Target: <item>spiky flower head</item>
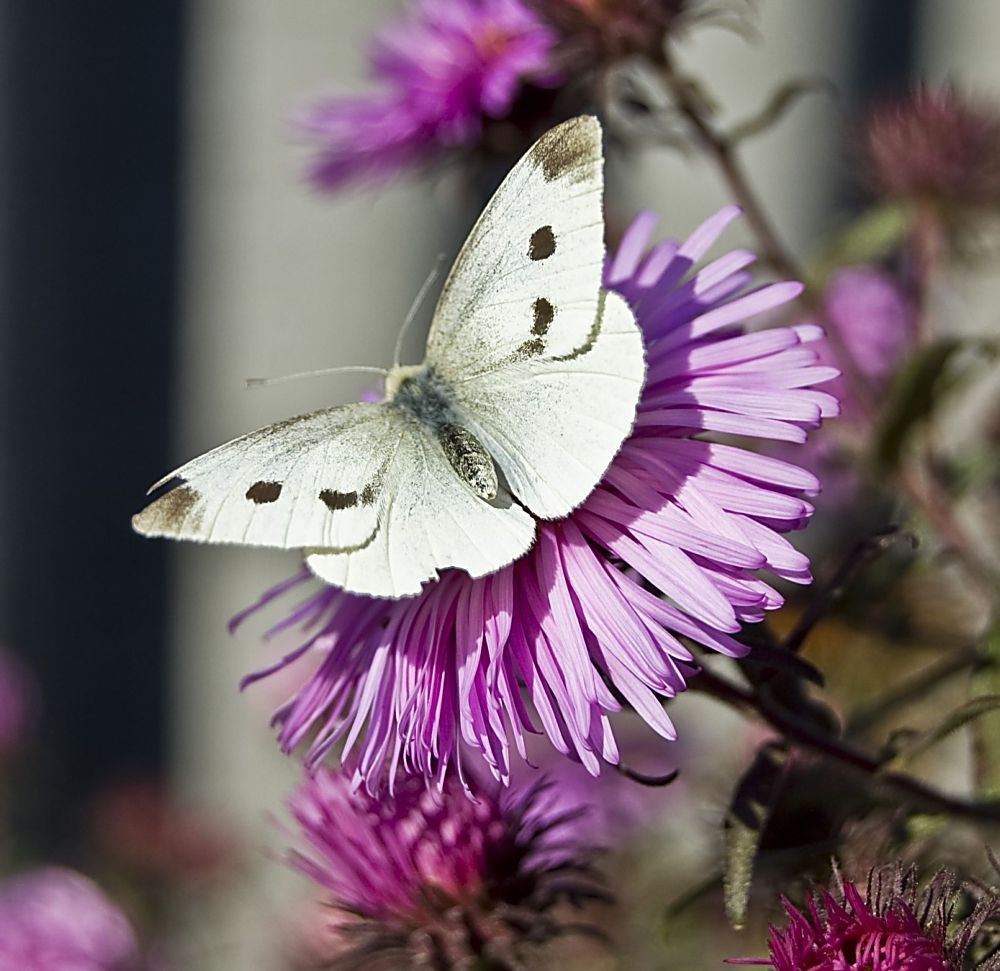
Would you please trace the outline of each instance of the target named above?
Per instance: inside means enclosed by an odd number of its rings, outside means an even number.
[[[631,56],[646,56],[658,60],[665,39],[673,24],[696,5],[696,0],[529,0],[539,14],[558,30],[565,46],[562,56],[564,60],[581,60],[585,57],[592,59],[591,63],[603,63]]]
[[[487,121],[505,117],[526,85],[549,86],[559,81],[550,54],[558,38],[521,0],[414,0],[408,16],[387,26],[377,35],[368,64],[382,91],[356,97],[335,97],[316,102],[302,112],[296,121],[316,148],[308,174],[316,187],[332,191],[355,179],[385,179],[458,148],[474,145]]]
[[[352,788],[347,774],[321,769],[298,789],[290,804],[306,845],[292,856],[294,864],[328,892],[332,925],[330,964],[337,969],[407,967],[512,969],[535,946],[555,937],[590,928],[560,920],[558,904],[608,899],[590,864],[591,852],[576,841],[571,825],[579,810],[560,804],[545,783],[515,790],[484,785],[472,800],[457,780],[451,778],[440,790],[428,789],[425,779],[412,776],[398,782],[393,799],[380,800]]]
[[[905,98],[882,102],[871,113],[864,133],[873,183],[879,192],[891,198],[929,203],[953,216],[984,208],[996,210],[1000,205],[1000,109],[962,95],[951,85],[936,90],[922,85]]]
[[[605,284],[629,299],[644,333],[648,375],[632,433],[587,502],[562,521],[539,522],[536,543],[519,561],[476,581],[460,570],[446,571],[417,597],[395,600],[373,599],[326,586],[308,595],[271,633],[294,632],[299,644],[275,665],[245,680],[245,684],[309,659],[301,688],[273,717],[286,751],[313,735],[308,761],[315,764],[341,742],[345,753],[356,748],[355,771],[371,791],[403,769],[442,780],[451,768],[462,772],[463,749],[476,751],[497,780],[509,782],[513,754],[526,755],[525,734],[542,730],[556,749],[597,775],[602,762],[620,761],[611,718],[626,702],[664,739],[677,737],[661,703],[684,689],[697,664],[685,640],[731,656],[747,652],[732,635],[784,602],[776,589],[756,573],[763,569],[794,583],[810,582],[809,562],[780,534],[803,526],[813,509],[801,496],[820,490],[815,476],[791,464],[730,444],[713,444],[702,437],[705,432],[798,442],[838,407],[834,397],[813,387],[838,375],[835,368],[820,366],[811,345],[822,333],[811,324],[743,334],[742,321],[787,303],[802,289],[795,283],[769,284],[747,291],[752,253],[736,249],[699,270],[692,269],[739,211],[731,206],[706,222],[683,243],[665,241],[645,251],[656,220],[650,212],[635,220],[606,269]],[[310,579],[305,571],[268,593],[233,624]]]
[[[1000,892],[992,889],[981,894],[971,913],[959,920],[957,906],[963,885],[952,871],[941,869],[922,887],[915,867],[894,866],[872,869],[864,894],[855,883],[840,881],[837,890],[813,893],[803,911],[783,900],[789,923],[783,927],[771,926],[769,946],[771,960],[733,959],[727,963],[765,965],[777,971],[974,971],[997,971],[1000,967],[1000,954],[984,956],[976,952],[984,926],[1000,917]]]
[[[0,884],[0,968],[4,971],[135,971],[140,967],[137,942],[127,919],[120,909],[89,879],[71,870],[50,867],[21,874]]]

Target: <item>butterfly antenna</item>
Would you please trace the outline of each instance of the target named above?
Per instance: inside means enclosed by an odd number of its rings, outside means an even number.
[[[419,290],[408,312],[397,337],[393,359],[394,368],[398,368],[400,364],[400,359],[403,341],[408,330],[415,318],[421,304],[430,288],[434,283],[439,275],[445,255],[440,252],[433,267]]]
[[[376,374],[386,377],[388,373],[387,369],[365,366],[345,366],[295,373],[287,375],[272,377],[246,379],[246,388],[252,388],[272,385],[302,378],[328,375],[342,373],[365,373]]]

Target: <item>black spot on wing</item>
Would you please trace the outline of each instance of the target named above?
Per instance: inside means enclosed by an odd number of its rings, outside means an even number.
[[[544,260],[554,254],[556,249],[556,239],[550,224],[539,228],[530,236],[528,252],[529,258],[534,261]]]
[[[324,489],[319,494],[319,498],[327,507],[331,511],[337,511],[352,508],[358,504],[358,494],[356,491],[348,492],[340,492],[336,490]]]
[[[282,487],[282,483],[271,481],[257,481],[250,486],[245,495],[247,499],[257,504],[266,504],[275,502],[281,495]]]
[[[545,350],[545,342],[540,338],[536,337],[522,343],[517,349],[516,356],[520,358],[536,356],[541,355]]]
[[[361,501],[364,506],[372,506],[378,497],[378,488],[373,482],[364,487],[361,493]]]
[[[158,498],[133,518],[133,526],[138,532],[150,535],[177,535],[186,527],[185,531],[200,529],[200,515],[194,511],[201,497],[197,490],[185,483],[178,486]]]
[[[533,302],[533,324],[531,332],[537,337],[542,337],[546,335],[554,318],[555,309],[551,302],[544,298],[539,297]]]

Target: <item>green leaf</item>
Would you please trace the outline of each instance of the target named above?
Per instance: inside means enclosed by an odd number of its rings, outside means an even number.
[[[729,131],[727,140],[734,146],[747,139],[766,132],[781,120],[795,103],[806,95],[818,93],[835,94],[837,89],[830,79],[822,77],[804,77],[789,80],[776,90],[758,114],[742,122]]]
[[[920,348],[913,354],[896,376],[874,440],[872,460],[876,474],[885,474],[896,469],[912,436],[932,415],[949,393],[965,383],[974,364],[996,355],[996,345],[986,341],[966,341],[956,338],[944,338]],[[977,350],[976,361],[961,361],[960,352],[967,349]]]
[[[753,763],[738,783],[726,815],[724,827],[725,857],[725,869],[723,877],[725,906],[727,917],[733,927],[739,929],[744,925],[752,880],[754,865],[763,832],[784,779],[787,750],[781,743],[771,742],[760,748]]]
[[[820,288],[832,273],[841,267],[864,263],[878,262],[885,259],[900,247],[909,231],[912,215],[908,208],[898,203],[887,203],[868,210],[833,238],[810,265],[809,277]]]

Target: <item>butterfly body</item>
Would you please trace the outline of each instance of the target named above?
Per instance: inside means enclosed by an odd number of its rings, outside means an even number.
[[[584,116],[566,122],[544,135],[514,167],[473,228],[444,285],[433,317],[423,364],[393,368],[387,375],[383,402],[349,404],[290,419],[245,435],[185,464],[152,487],[168,487],[132,520],[144,535],[302,550],[311,569],[324,580],[357,593],[391,598],[415,594],[444,568],[459,568],[476,577],[496,571],[524,553],[534,542],[537,519],[560,519],[586,500],[631,429],[645,371],[642,337],[623,298],[602,288],[603,244],[601,131],[596,119]]]
[[[488,501],[497,498],[498,479],[494,462],[488,451],[474,434],[463,426],[453,404],[454,395],[449,385],[426,364],[414,367],[398,367],[389,372],[386,381],[386,402],[426,428],[438,441],[452,468],[478,497]]]

